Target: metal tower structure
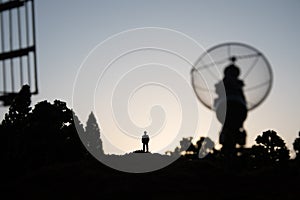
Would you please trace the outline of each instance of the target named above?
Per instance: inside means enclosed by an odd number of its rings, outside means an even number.
[[[0,76],[2,80],[0,80],[0,101],[2,101],[2,106],[7,106],[11,105],[12,101],[23,85],[28,84],[31,89],[31,94],[38,94],[38,80],[37,69],[36,46],[35,23],[34,0],[0,0]]]

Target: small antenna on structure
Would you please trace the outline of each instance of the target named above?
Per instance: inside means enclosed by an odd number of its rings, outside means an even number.
[[[237,60],[235,56],[231,56],[233,57],[230,57],[230,61],[234,64],[236,61]]]

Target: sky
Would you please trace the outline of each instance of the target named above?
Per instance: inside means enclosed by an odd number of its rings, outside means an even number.
[[[300,4],[299,0],[242,1],[238,0],[186,1],[177,0],[147,1],[111,1],[91,0],[87,1],[73,0],[35,0],[39,87],[39,94],[32,97],[33,104],[43,100],[51,101],[58,99],[65,101],[70,108],[72,106],[84,125],[91,110],[95,113],[101,129],[101,135],[104,139],[104,150],[108,153],[123,153],[139,149],[141,145],[139,136],[145,128],[153,139],[150,143],[153,151],[162,153],[166,150],[173,150],[182,136],[209,136],[217,143],[219,125],[215,122],[214,113],[202,105],[197,99],[190,85],[189,71],[191,66],[177,57],[168,58],[170,52],[159,52],[155,49],[126,54],[118,60],[106,71],[101,80],[101,73],[104,69],[105,64],[127,51],[144,45],[167,48],[179,52],[193,62],[207,49],[221,43],[234,41],[249,44],[264,53],[272,67],[274,78],[272,89],[266,100],[257,108],[249,113],[245,125],[248,134],[247,146],[251,146],[258,134],[269,129],[275,130],[286,142],[290,149],[300,130],[299,123],[300,110],[299,103],[300,68],[299,64],[300,52]],[[113,108],[117,116],[110,114],[108,108]],[[151,28],[144,31],[143,27],[158,27],[154,32]],[[2,116],[8,109],[2,107],[0,111]],[[122,82],[114,86],[113,80]]]

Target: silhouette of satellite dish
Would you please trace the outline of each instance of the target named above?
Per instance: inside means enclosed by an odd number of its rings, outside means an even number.
[[[2,106],[10,106],[17,94],[19,92],[23,85],[29,85],[31,94],[38,94],[37,68],[36,55],[35,17],[34,12],[34,0],[0,0],[0,78],[0,101],[2,101]]]
[[[240,43],[225,43],[218,45],[211,48],[201,55],[195,64],[191,72],[192,84],[195,92],[200,102],[208,108],[214,110],[214,101],[217,97],[215,85],[223,79],[225,67],[233,63],[239,67],[240,71],[239,78],[243,80],[244,84],[244,93],[247,104],[247,109],[250,110],[254,109],[264,101],[268,95],[271,89],[273,78],[271,67],[265,56],[258,50],[248,45]]]

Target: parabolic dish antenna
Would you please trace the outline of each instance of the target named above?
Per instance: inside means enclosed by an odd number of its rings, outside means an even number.
[[[243,88],[247,103],[247,109],[252,110],[262,103],[268,95],[272,86],[273,78],[271,67],[265,56],[258,50],[248,45],[240,43],[225,43],[218,45],[211,48],[201,55],[195,64],[191,72],[193,88],[199,100],[208,108],[214,110],[214,101],[217,97],[215,84],[223,80],[224,73],[224,68],[233,63],[240,68],[240,72],[239,79],[243,80],[244,84],[244,88]]]

